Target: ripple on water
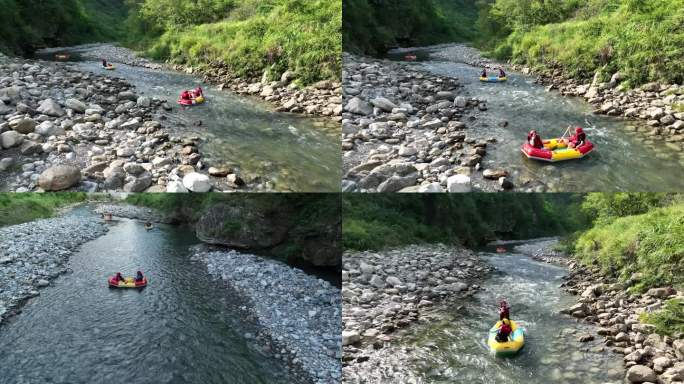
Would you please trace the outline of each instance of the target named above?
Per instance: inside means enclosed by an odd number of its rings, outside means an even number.
[[[522,255],[510,253],[501,255],[486,254],[488,261],[499,269],[496,274],[482,283],[483,290],[462,306],[447,309],[443,319],[413,328],[403,339],[402,346],[413,351],[413,366],[419,373],[420,378],[424,383],[523,384],[546,384],[550,383],[581,384],[598,384],[619,380],[622,374],[622,361],[618,357],[597,351],[601,346],[600,340],[580,344],[576,339],[579,334],[593,331],[590,326],[577,323],[567,316],[559,314],[559,310],[574,302],[573,298],[567,295],[558,288],[564,273],[563,269],[548,264],[536,262]],[[519,355],[513,358],[497,358],[490,355],[486,341],[487,333],[497,317],[497,301],[503,297],[507,299],[512,308],[511,316],[526,329],[526,345]]]

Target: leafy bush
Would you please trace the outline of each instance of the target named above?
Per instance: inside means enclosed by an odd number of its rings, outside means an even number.
[[[619,70],[630,85],[634,86],[651,81],[678,83],[684,82],[684,31],[681,27],[684,22],[684,0],[614,0],[610,1],[594,0],[555,0],[551,1],[529,0],[498,0],[486,7],[480,19],[480,26],[491,24],[504,26],[510,33],[492,49],[491,53],[500,59],[510,59],[515,63],[533,66],[561,65],[569,75],[588,79],[598,70],[608,77]]]
[[[627,280],[635,273],[640,273],[641,278],[634,290],[641,291],[653,286],[666,285],[684,285],[684,203],[677,203],[671,206],[651,209],[647,213],[617,218],[607,223],[599,223],[579,237],[575,245],[575,254],[580,261],[587,265],[598,265],[605,273]]]
[[[677,334],[684,334],[684,301],[680,299],[673,299],[666,301],[662,309],[653,313],[642,313],[640,319],[642,322],[654,325],[656,332],[662,335],[674,336]]]
[[[203,0],[199,2],[182,2],[166,0],[145,0],[139,3],[135,3],[127,24],[134,29],[128,42],[146,49],[148,54],[157,60],[167,60],[173,63],[202,67],[215,63],[225,64],[231,72],[239,76],[260,77],[266,71],[271,80],[278,79],[287,69],[295,72],[301,84],[306,85],[319,80],[339,79],[341,68],[342,5],[339,0],[271,0],[265,1],[243,0]]]

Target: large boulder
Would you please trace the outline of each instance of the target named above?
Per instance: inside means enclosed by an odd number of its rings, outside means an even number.
[[[22,119],[12,120],[9,124],[12,129],[22,134],[28,134],[34,132],[36,126],[36,122],[32,119],[28,118],[24,118]]]
[[[398,106],[386,98],[383,97],[379,97],[371,100],[371,104],[380,109],[386,112],[392,112],[393,109],[398,108]]]
[[[447,179],[447,189],[449,193],[466,193],[471,192],[472,188],[471,182],[471,178],[466,175],[457,174],[452,176]]]
[[[86,104],[78,100],[73,98],[66,99],[65,106],[68,108],[80,113],[85,113],[87,107]]]
[[[50,116],[56,117],[60,117],[65,115],[65,113],[61,106],[51,98],[49,98],[41,102],[37,110],[40,113]]]
[[[35,132],[45,137],[63,135],[65,134],[65,129],[59,125],[54,124],[52,121],[44,121],[39,125],[35,128]]]
[[[0,134],[0,142],[1,146],[5,149],[15,147],[21,144],[25,137],[19,133],[15,131],[7,131]]]
[[[359,115],[371,115],[373,112],[373,108],[371,104],[357,97],[353,97],[346,105],[345,108],[348,112]]]
[[[79,168],[71,165],[56,165],[47,169],[39,176],[38,185],[46,191],[58,191],[67,189],[81,182],[81,172]]]
[[[634,365],[628,369],[625,379],[627,383],[632,384],[639,384],[649,382],[656,382],[657,378],[655,373],[652,369],[647,366],[641,365]]]
[[[146,172],[134,178],[128,182],[123,186],[124,191],[134,193],[142,192],[151,186],[152,182],[152,175],[148,172]]]
[[[212,186],[209,177],[206,175],[195,172],[188,174],[183,177],[183,184],[189,191],[201,193],[208,192],[212,189]]]

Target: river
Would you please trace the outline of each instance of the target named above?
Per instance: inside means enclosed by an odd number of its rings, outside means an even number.
[[[471,58],[460,57],[464,50],[460,46],[448,45],[410,51],[404,50],[390,54],[390,58],[399,60],[409,53],[417,54],[418,60],[414,65],[418,68],[438,75],[457,78],[463,87],[461,93],[468,97],[487,101],[488,110],[480,115],[476,120],[468,122],[469,135],[479,138],[495,137],[499,142],[490,145],[482,166],[486,167],[502,167],[508,170],[517,186],[543,186],[546,191],[580,192],[603,191],[656,191],[684,189],[684,178],[680,177],[684,171],[684,153],[673,144],[651,138],[646,135],[651,129],[644,122],[593,114],[591,105],[580,98],[562,96],[534,82],[535,78],[511,71],[507,72],[508,82],[499,84],[481,83],[478,78],[483,69],[466,64]],[[569,125],[584,127],[589,139],[595,144],[596,149],[584,159],[551,164],[527,159],[520,151],[520,146],[530,130],[535,129],[546,139],[561,136]]]
[[[559,314],[560,310],[575,303],[576,299],[565,293],[559,287],[566,272],[563,268],[534,261],[527,256],[511,251],[499,255],[491,250],[481,252],[480,256],[498,269],[492,276],[478,283],[482,289],[472,298],[458,304],[442,308],[437,320],[421,323],[405,331],[399,339],[399,348],[410,354],[410,366],[417,378],[415,382],[437,384],[458,383],[481,384],[545,384],[549,383],[568,384],[595,384],[619,382],[623,374],[621,356],[605,351],[600,336],[593,341],[581,343],[576,339],[583,334],[595,334],[594,326],[578,323],[570,316]],[[487,343],[488,331],[498,318],[497,303],[502,298],[507,299],[511,308],[511,317],[525,328],[526,344],[519,354],[512,358],[498,358],[490,355]],[[395,362],[398,367],[406,363]]]
[[[227,165],[237,167],[245,178],[260,177],[271,184],[270,189],[277,191],[317,192],[331,192],[340,190],[341,168],[340,124],[328,118],[313,118],[295,114],[274,112],[270,106],[259,99],[243,97],[226,90],[222,91],[202,83],[197,77],[183,73],[165,70],[156,70],[116,63],[116,71],[104,71],[100,62],[82,58],[77,48],[70,52],[70,60],[82,70],[122,78],[136,87],[137,93],[168,100],[173,109],[171,113],[162,113],[165,119],[163,123],[175,135],[194,135],[202,138],[201,152],[209,164]],[[190,108],[181,108],[175,103],[183,89],[192,89],[202,84],[208,101],[204,104]],[[50,51],[37,56],[45,60],[54,60],[54,52]]]
[[[107,234],[85,244],[70,259],[68,266],[72,272],[57,279],[37,297],[29,301],[21,314],[10,319],[0,330],[0,384],[44,383],[92,383],[115,382],[148,383],[242,383],[247,384],[296,382],[282,362],[260,351],[245,334],[254,330],[230,304],[235,304],[220,284],[209,277],[203,264],[189,261],[189,247],[199,242],[188,227],[158,225],[148,232],[141,222],[122,218],[113,222]],[[121,290],[107,288],[107,277],[118,271],[130,276],[137,270],[142,270],[149,277],[149,286],[141,290]],[[92,215],[88,208],[80,207],[69,215]]]

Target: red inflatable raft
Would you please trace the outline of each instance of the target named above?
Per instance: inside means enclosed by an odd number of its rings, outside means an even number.
[[[570,148],[560,139],[552,139],[550,140],[543,141],[544,148],[535,148],[527,142],[523,143],[521,150],[528,158],[550,162],[569,160],[582,158],[594,149],[594,145],[587,139],[584,144],[576,148]]]

